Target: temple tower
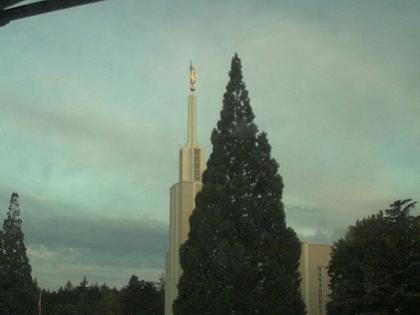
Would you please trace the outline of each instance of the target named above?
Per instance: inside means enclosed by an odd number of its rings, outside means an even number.
[[[195,195],[202,187],[201,176],[206,167],[207,158],[204,149],[199,146],[197,139],[197,98],[194,93],[196,80],[195,70],[191,63],[190,68],[190,94],[188,97],[188,113],[187,136],[187,142],[180,151],[179,170],[179,182],[173,185],[170,189],[170,229],[169,250],[166,256],[166,274],[165,303],[165,315],[172,315],[172,305],[178,294],[177,284],[182,273],[180,264],[179,249],[181,245],[188,238],[189,228],[189,218],[195,206]]]

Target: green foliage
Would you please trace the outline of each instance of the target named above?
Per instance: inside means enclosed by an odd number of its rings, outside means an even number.
[[[162,301],[161,296],[157,288],[155,283],[149,282],[143,280],[139,280],[136,276],[132,276],[129,281],[129,285],[122,290],[121,295],[122,306],[124,314],[137,315],[154,315],[163,312],[163,305]]]
[[[123,315],[122,308],[120,301],[120,296],[118,291],[114,289],[115,290],[106,290],[103,288],[101,289],[102,293],[102,297],[98,302],[96,306],[94,314],[97,315]]]
[[[89,285],[86,276],[76,288],[69,281],[66,285],[55,292],[43,291],[42,297],[43,315],[81,315],[85,314],[94,315],[146,315],[150,314],[157,315],[163,315],[163,291],[161,291],[156,283],[142,280],[132,275],[128,285],[120,290],[106,286],[105,284],[101,286],[96,285]]]
[[[409,199],[395,202],[388,209],[357,222],[354,226],[350,227],[345,237],[336,242],[329,268],[329,273],[331,278],[332,300],[328,305],[329,314],[333,315],[374,314],[393,314],[416,315],[420,309],[420,283],[416,266],[420,263],[420,218],[410,215],[410,210],[415,207],[415,203]]]
[[[90,315],[94,313],[97,304],[101,298],[101,293],[99,287],[96,285],[88,287],[88,281],[84,275],[83,279],[77,288],[76,293],[78,297],[77,303],[75,305],[75,313],[79,315]]]
[[[32,278],[31,273],[31,267],[26,252],[26,248],[24,244],[24,235],[22,231],[22,220],[20,219],[19,198],[18,193],[13,193],[11,199],[6,219],[3,224],[3,231],[0,236],[0,315],[31,315],[36,314],[38,290],[36,284]]]
[[[174,314],[281,314],[296,315],[304,314],[304,305],[300,295],[298,267],[300,252],[300,243],[292,229],[286,226],[283,205],[281,200],[283,185],[276,161],[270,157],[271,149],[265,133],[258,133],[245,84],[242,80],[241,62],[236,54],[232,60],[230,79],[224,95],[223,106],[218,123],[211,136],[213,151],[208,161],[207,169],[203,175],[203,188],[196,198],[196,207],[190,219],[190,229],[189,238],[181,248],[181,263],[183,274],[179,282],[179,296],[174,305]]]

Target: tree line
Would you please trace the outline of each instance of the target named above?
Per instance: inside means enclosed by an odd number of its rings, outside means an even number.
[[[104,284],[100,286],[96,284],[89,286],[85,276],[78,286],[75,286],[70,282],[56,291],[51,292],[43,289],[41,295],[42,315],[121,315],[125,314],[140,315],[163,315],[164,295],[164,283],[162,280],[158,283],[142,280],[135,276],[131,276],[128,285],[119,290],[115,288],[111,288]]]

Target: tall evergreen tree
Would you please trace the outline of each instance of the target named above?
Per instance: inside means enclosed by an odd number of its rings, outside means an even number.
[[[139,278],[133,275],[130,279],[128,286],[121,290],[121,298],[123,313],[131,315],[158,315],[163,313],[162,310],[161,297],[155,283],[137,279]]]
[[[196,197],[196,207],[190,219],[190,231],[188,240],[181,247],[181,264],[183,272],[178,285],[179,295],[174,304],[174,314],[277,314],[300,315],[305,313],[304,306],[299,289],[300,280],[298,270],[300,251],[300,243],[294,231],[286,225],[282,199],[283,181],[278,172],[278,165],[271,155],[271,149],[265,133],[258,133],[248,95],[242,76],[241,61],[236,53],[231,62],[230,80],[227,86],[219,121],[211,136],[213,151],[208,161],[207,169],[203,175],[203,189]]]
[[[415,203],[408,199],[395,201],[384,213],[383,211],[357,222],[354,226],[350,227],[345,237],[336,242],[329,268],[329,272],[331,279],[331,301],[328,305],[328,313],[332,315],[376,314],[387,315],[395,314],[414,315],[419,314],[420,306],[420,284],[417,266],[420,262],[420,216],[415,217],[409,213],[414,207]]]
[[[19,198],[18,193],[13,193],[11,197],[6,219],[4,221],[1,246],[0,250],[1,254],[0,263],[0,292],[2,305],[1,310],[1,315],[31,315],[35,314],[37,305],[37,290],[36,285],[31,276],[31,267],[26,252],[26,248],[24,244],[24,235],[22,231],[22,220],[20,219]]]

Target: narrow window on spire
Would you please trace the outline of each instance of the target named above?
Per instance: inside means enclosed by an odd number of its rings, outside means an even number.
[[[200,149],[194,149],[194,180],[199,181],[201,180],[200,163]]]

